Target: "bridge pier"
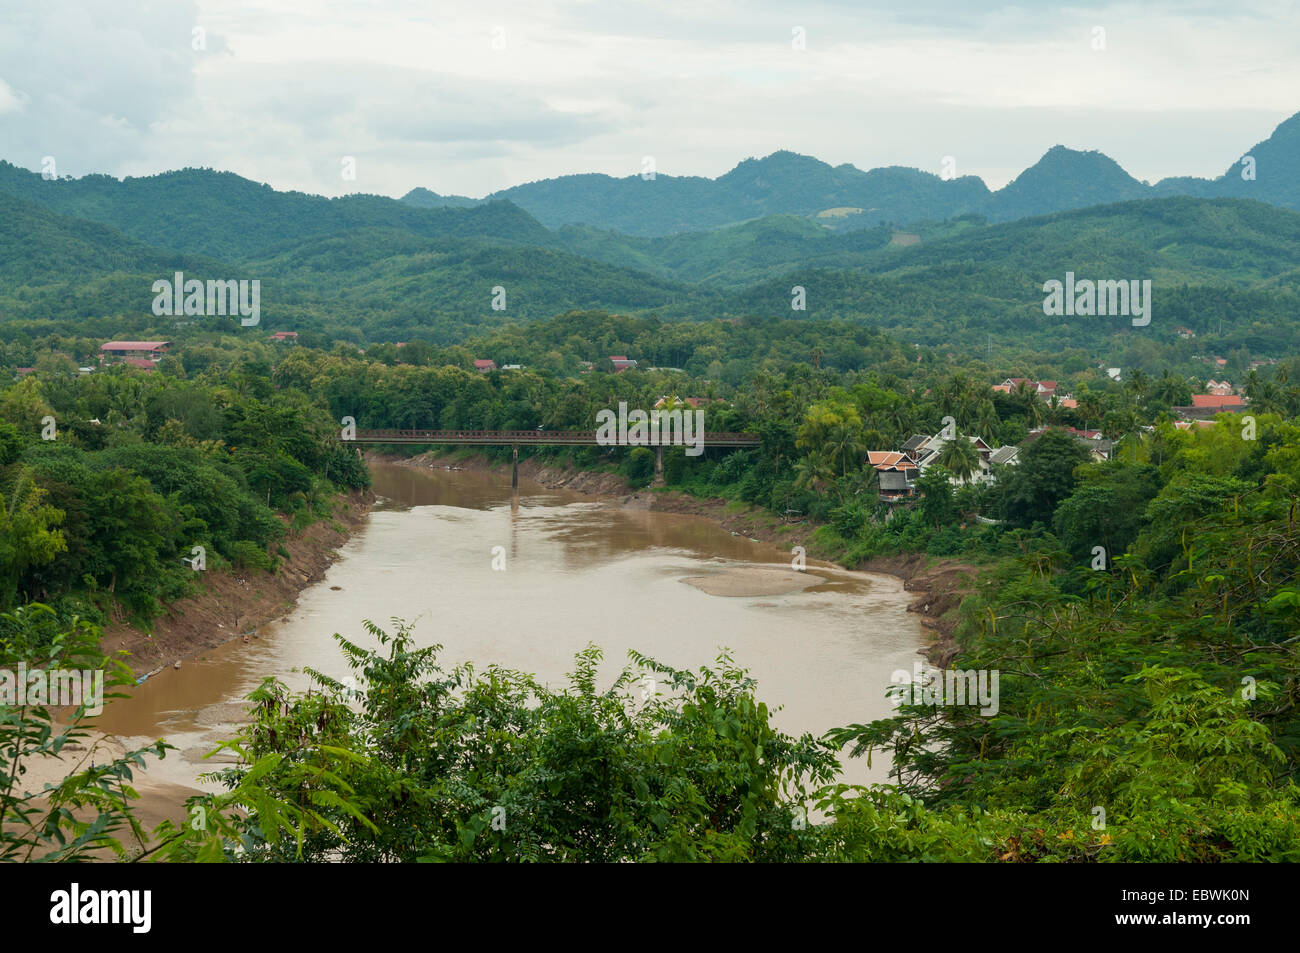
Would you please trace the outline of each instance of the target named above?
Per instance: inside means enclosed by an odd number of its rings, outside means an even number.
[[[512,490],[517,490],[518,486],[518,444],[512,445]]]
[[[655,448],[655,455],[654,476],[653,485],[658,486],[665,486],[663,461],[664,447],[661,445]]]

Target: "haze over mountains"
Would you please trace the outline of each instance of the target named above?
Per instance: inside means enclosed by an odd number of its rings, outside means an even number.
[[[895,166],[864,171],[848,164],[833,167],[812,157],[781,150],[762,159],[747,159],[718,179],[656,175],[652,181],[635,174],[620,179],[598,174],[574,175],[532,182],[494,193],[483,200],[441,195],[421,187],[410,191],[402,201],[422,208],[463,207],[482,201],[508,198],[550,229],[574,223],[641,236],[657,236],[710,228],[774,214],[814,216],[825,225],[857,228],[887,222],[898,224],[942,220],[973,212],[996,222],[1126,200],[1177,195],[1248,198],[1300,210],[1300,112],[1278,126],[1269,138],[1243,153],[1256,159],[1255,180],[1243,180],[1241,164],[1234,163],[1216,180],[1173,176],[1150,186],[1130,176],[1115,161],[1098,152],[1055,147],[1003,189],[991,192],[979,177],[963,176],[946,180],[931,172]]]

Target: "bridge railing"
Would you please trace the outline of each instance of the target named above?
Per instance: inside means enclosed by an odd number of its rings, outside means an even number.
[[[488,442],[505,444],[550,443],[573,443],[598,444],[596,431],[509,430],[505,431],[463,430],[380,429],[376,430],[358,430],[348,442],[409,442],[413,441],[433,443]],[[761,438],[755,434],[727,432],[705,433],[698,435],[705,444],[759,445]]]

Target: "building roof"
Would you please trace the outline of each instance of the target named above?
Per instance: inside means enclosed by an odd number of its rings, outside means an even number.
[[[495,367],[495,361],[488,359],[475,359],[474,364],[476,368],[482,369]]]
[[[140,358],[126,358],[121,362],[124,364],[150,371],[156,370],[154,363],[148,359]]]
[[[1222,395],[1214,394],[1192,395],[1192,406],[1200,408],[1226,406],[1244,406],[1244,400],[1240,395],[1228,394]]]
[[[903,453],[894,451],[867,451],[867,461],[869,465],[881,470],[890,469],[901,470],[916,469],[916,465],[905,457]]]
[[[1019,448],[1015,446],[1003,446],[994,450],[989,459],[989,464],[1006,464],[1017,456],[1019,452]]]
[[[914,451],[922,447],[931,439],[925,435],[915,434],[902,444],[902,450],[906,452],[910,451]]]
[[[101,345],[101,351],[138,351],[151,352],[167,346],[171,343],[167,341],[112,341]]]

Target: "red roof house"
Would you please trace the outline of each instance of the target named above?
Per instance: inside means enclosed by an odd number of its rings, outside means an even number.
[[[1198,394],[1192,396],[1192,406],[1198,408],[1223,407],[1235,407],[1244,406],[1244,400],[1240,395],[1230,394]]]
[[[171,342],[161,341],[112,341],[101,345],[101,357],[151,357],[157,359],[167,352]]]

